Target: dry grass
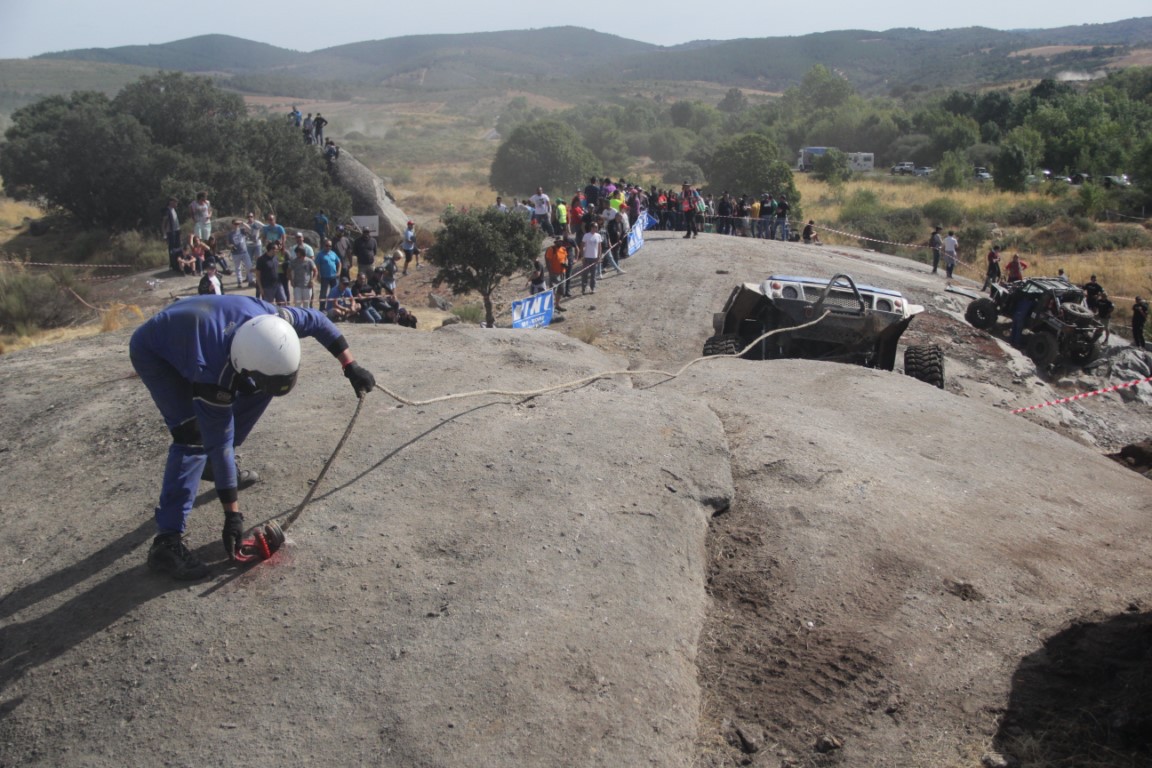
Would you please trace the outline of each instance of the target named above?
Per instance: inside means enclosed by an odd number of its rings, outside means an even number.
[[[11,230],[21,228],[25,218],[38,218],[42,212],[35,206],[27,203],[15,201],[5,197],[0,197],[0,230],[0,248],[17,233]]]
[[[64,328],[41,332],[29,336],[5,335],[0,336],[0,354],[5,354],[35,347],[54,344],[88,338],[95,336],[102,332],[101,327],[95,324]]]

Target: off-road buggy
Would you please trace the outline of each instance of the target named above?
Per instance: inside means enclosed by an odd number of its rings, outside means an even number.
[[[1099,340],[1104,333],[1103,325],[1084,304],[1084,290],[1059,278],[1030,278],[1025,280],[1002,284],[994,283],[990,288],[990,296],[978,298],[970,303],[965,314],[967,321],[976,328],[989,331],[995,327],[1000,316],[1015,320],[1019,314],[1021,345],[1037,366],[1043,368],[1059,363],[1086,365],[1097,357]]]
[[[704,343],[703,355],[734,354],[743,350],[768,331],[788,329],[760,341],[740,355],[745,359],[764,360],[784,358],[799,358],[841,362],[892,371],[894,367],[899,339],[917,313],[923,312],[925,307],[909,303],[898,291],[858,284],[848,275],[838,274],[830,279],[772,275],[760,284],[744,283],[733,289],[721,312],[713,316],[714,335]],[[904,357],[905,374],[942,388],[944,383],[944,358],[939,345],[907,347]],[[827,311],[828,315],[810,327],[798,328],[821,317]]]

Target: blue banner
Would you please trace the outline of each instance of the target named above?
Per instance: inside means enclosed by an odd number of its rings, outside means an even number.
[[[642,219],[633,226],[629,232],[627,242],[627,252],[628,256],[633,256],[644,244],[643,233],[644,227],[641,225]]]
[[[544,327],[550,325],[553,315],[554,307],[554,293],[549,290],[524,299],[513,301],[512,306],[513,328],[531,328]]]

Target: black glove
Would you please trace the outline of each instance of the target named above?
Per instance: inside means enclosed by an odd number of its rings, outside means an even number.
[[[238,512],[225,512],[225,521],[222,533],[222,540],[227,556],[231,559],[238,553],[243,540],[244,530],[244,519],[242,514]]]
[[[344,374],[350,381],[358,397],[361,397],[374,389],[376,385],[373,375],[368,371],[353,361],[344,368]]]

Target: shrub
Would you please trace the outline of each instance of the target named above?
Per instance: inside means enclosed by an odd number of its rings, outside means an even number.
[[[146,268],[166,266],[168,262],[167,248],[165,243],[155,238],[147,238],[138,231],[127,231],[112,238],[111,243],[112,249],[111,258],[114,263],[130,264]]]
[[[844,222],[861,220],[880,216],[883,212],[883,206],[876,192],[868,187],[854,190],[843,206],[840,213],[840,221]]]
[[[922,206],[921,210],[925,218],[929,219],[934,225],[939,225],[946,229],[951,225],[959,225],[965,218],[965,211],[962,205],[953,199],[941,197],[932,200]]]
[[[473,303],[451,308],[451,312],[458,317],[463,323],[478,324],[484,320],[485,310],[482,304],[477,304]]]
[[[64,291],[71,281],[64,273],[46,274],[4,270],[0,272],[0,330],[26,336],[39,330],[59,327],[74,323],[80,316],[83,307],[74,297]],[[76,293],[83,293],[79,288]]]
[[[1040,200],[1026,200],[1008,209],[1004,218],[1005,223],[1010,226],[1027,227],[1043,226],[1051,223],[1066,213],[1066,207],[1059,202],[1051,202]]]

